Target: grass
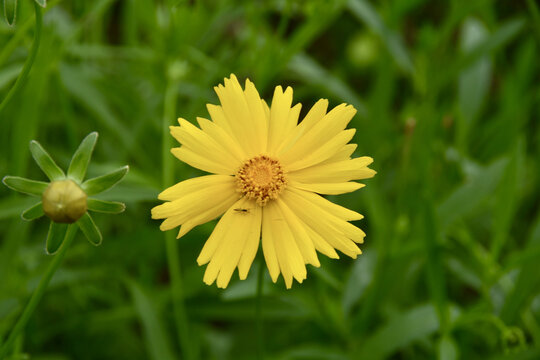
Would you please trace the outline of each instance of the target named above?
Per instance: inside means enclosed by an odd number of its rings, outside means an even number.
[[[180,116],[191,121],[206,114],[205,104],[218,102],[212,88],[231,73],[254,80],[262,96],[268,99],[276,85],[292,85],[303,115],[318,98],[327,97],[333,107],[344,101],[359,109],[350,126],[357,129],[354,142],[359,144],[355,156],[372,155],[378,175],[361,191],[331,199],[366,215],[360,224],[367,233],[364,254],[356,260],[320,258],[322,267],[308,269],[308,279],[287,292],[281,279],[275,286],[265,274],[263,306],[266,359],[535,359],[540,357],[540,213],[539,162],[540,155],[539,10],[535,1],[504,2],[484,1],[431,2],[426,0],[370,2],[365,0],[310,1],[225,1],[76,0],[48,2],[43,11],[43,25],[39,50],[27,79],[0,112],[0,174],[45,179],[32,162],[28,146],[30,139],[40,140],[64,169],[82,138],[95,129],[101,136],[88,172],[90,177],[129,163],[131,169],[125,181],[102,197],[127,203],[127,211],[120,216],[94,216],[104,235],[103,245],[94,249],[79,234],[16,346],[12,360],[29,353],[34,359],[177,359],[254,359],[257,349],[257,325],[254,320],[257,271],[256,263],[245,282],[234,279],[226,291],[206,286],[195,260],[214,223],[201,226],[177,242],[166,239],[148,213],[163,185],[201,174],[167,154],[170,143],[165,126]],[[43,253],[48,221],[24,222],[18,216],[30,203],[3,187],[0,193],[0,342],[5,340],[51,259]],[[30,54],[34,37],[34,6],[31,0],[19,0],[15,27],[0,20],[0,100],[8,95]],[[168,263],[180,270],[170,274]]]

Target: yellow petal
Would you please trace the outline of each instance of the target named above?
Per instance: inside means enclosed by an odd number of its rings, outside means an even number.
[[[320,163],[320,165],[334,162],[347,160],[351,159],[351,155],[353,154],[357,147],[357,144],[347,144],[344,146],[337,152],[332,156],[326,160]]]
[[[229,79],[224,79],[224,86],[221,84],[214,88],[220,100],[222,108],[229,126],[236,136],[237,139],[247,154],[249,158],[259,154],[259,145],[257,141],[257,133],[253,124],[253,118],[250,112],[248,104],[246,100],[244,92],[233,73]]]
[[[238,226],[238,217],[234,217],[234,209],[237,204],[235,203],[225,214],[220,221],[226,229],[219,229],[218,233],[214,239],[210,239],[206,242],[211,244],[207,247],[205,244],[197,262],[202,264],[204,259],[202,257],[206,247],[210,251],[215,247],[214,251],[206,268],[203,280],[207,285],[211,285],[218,278],[218,287],[225,288],[228,283],[240,256],[242,248],[246,238],[244,232],[244,228]],[[228,276],[224,271],[231,272]],[[214,231],[218,230],[217,225]]]
[[[237,141],[239,145],[242,144],[238,141],[238,137],[237,135],[231,126],[223,110],[222,106],[218,105],[211,104],[207,104],[207,109],[210,116],[213,122],[226,132],[229,136]]]
[[[321,143],[318,148],[313,151],[304,157],[300,158],[289,164],[284,162],[284,166],[290,171],[294,171],[318,164],[326,160],[335,154],[345,146],[352,138],[356,130],[355,129],[343,130],[330,140],[325,143]]]
[[[231,193],[229,194],[223,194],[228,197],[221,201],[218,201],[215,206],[211,206],[206,210],[190,216],[188,220],[182,223],[178,234],[176,238],[180,238],[186,234],[195,227],[201,224],[203,224],[216,218],[221,215],[229,208],[238,200],[238,194]]]
[[[308,113],[302,121],[296,127],[290,134],[282,134],[287,137],[276,151],[277,154],[280,155],[286,152],[308,131],[325,116],[327,110],[328,104],[328,100],[324,99],[321,99],[310,109]]]
[[[284,93],[282,87],[278,85],[275,89],[270,111],[269,129],[268,138],[268,146],[267,151],[269,155],[273,156],[280,144],[283,140],[284,134],[289,134],[295,127],[298,121],[294,122],[289,116],[291,109],[293,94],[292,88],[288,87]]]
[[[238,141],[217,124],[205,118],[197,117],[197,121],[202,130],[218,143],[220,143],[226,151],[232,155],[240,164],[247,158],[246,154],[239,144]]]
[[[218,162],[211,158],[203,156],[192,151],[184,147],[178,148],[172,148],[171,153],[180,160],[190,165],[191,166],[207,172],[212,173],[226,175],[234,175],[237,169],[232,166],[234,164],[223,164]]]
[[[346,182],[352,180],[359,180],[373,177],[376,173],[375,171],[367,167],[374,160],[369,157],[362,157],[349,160],[345,160],[331,163],[315,165],[307,168],[288,173],[288,179],[303,183],[321,183]]]
[[[286,220],[292,233],[295,242],[302,255],[304,262],[315,266],[319,268],[320,263],[317,256],[314,244],[306,231],[305,226],[283,201],[279,197],[276,201],[279,207],[281,212]]]
[[[210,262],[206,270],[204,278],[204,282],[210,285],[217,279],[217,286],[221,288],[226,288],[236,267],[239,266],[239,262],[246,246],[253,247],[253,239],[258,241],[260,226],[260,208],[256,209],[253,201],[242,198],[235,203],[226,213],[221,222],[221,227],[216,226],[216,237],[208,240],[199,257],[198,262],[203,263],[210,257]],[[250,212],[237,211],[238,208],[247,209],[251,206]],[[247,276],[247,270],[244,269],[245,264],[242,264],[243,268]]]
[[[293,235],[284,216],[275,202],[272,202],[270,212],[273,212],[273,219],[272,228],[274,232],[274,239],[277,257],[285,282],[287,288],[291,288],[293,276],[300,284],[307,276],[304,260]]]
[[[294,181],[290,181],[288,186],[320,194],[335,195],[347,193],[355,191],[365,186],[365,184],[358,183],[354,182],[330,183],[311,183],[305,184]]]
[[[319,216],[329,223],[333,227],[337,229],[346,236],[355,242],[362,243],[365,236],[365,234],[362,230],[348,222],[348,220],[359,220],[363,218],[361,214],[340,206],[329,201],[316,194],[293,188],[289,188],[290,193],[295,194],[299,203],[302,203],[315,213],[319,212]]]
[[[329,257],[333,259],[339,259],[339,256],[332,246],[310,227],[304,224],[306,231],[310,237],[314,244],[316,250]]]
[[[178,183],[166,189],[158,195],[158,199],[171,201],[194,192],[200,191],[212,186],[223,185],[235,185],[233,177],[226,175],[207,175],[193,178]]]
[[[263,208],[262,215],[262,244],[263,252],[266,264],[273,282],[275,283],[280,273],[275,246],[275,233],[272,224],[275,217],[273,209],[272,202],[270,202]]]
[[[353,106],[342,104],[333,109],[328,113],[317,123],[316,123],[286,151],[280,154],[280,158],[284,164],[291,164],[303,158],[317,150],[322,144],[336,136],[339,132],[343,131],[356,112]]]
[[[268,119],[266,115],[263,103],[256,88],[252,82],[246,79],[244,92],[251,116],[252,120],[252,124],[256,138],[256,152],[261,153],[266,152],[268,137]]]
[[[244,217],[249,221],[246,241],[244,245],[240,259],[238,263],[238,271],[240,279],[244,280],[247,276],[252,263],[256,255],[259,245],[261,232],[262,212],[262,207],[258,206],[254,201],[250,201],[248,207],[249,212],[236,211],[236,216]]]
[[[218,222],[216,226],[212,232],[210,236],[205,243],[196,261],[197,261],[198,265],[203,265],[207,263],[211,260],[219,246],[222,244],[222,240],[230,227],[232,219],[233,211],[234,207],[232,205]],[[216,274],[217,277],[217,271]]]
[[[177,120],[181,126],[171,126],[170,128],[172,136],[186,148],[195,153],[203,157],[209,158],[230,168],[233,173],[240,165],[242,160],[243,159],[237,159],[220,143],[215,140],[205,132],[185,120],[181,118]]]
[[[232,212],[232,206],[220,220],[216,226],[210,237],[205,244],[197,260],[199,265],[209,262],[204,273],[203,280],[207,285],[211,285],[216,280],[226,255],[226,250],[229,244],[226,240],[230,240],[231,238],[226,236],[232,228],[233,221]]]
[[[225,201],[230,195],[235,194],[235,182],[232,176],[212,175],[184,181],[164,191],[167,199],[174,200],[157,206],[152,209],[152,218],[159,219],[175,216],[184,216],[188,218],[194,215],[216,206],[221,202]]]
[[[351,224],[334,216],[308,201],[303,197],[287,189],[282,195],[283,199],[300,218],[305,224],[309,226],[331,245],[345,254],[354,258],[362,252],[356,245],[349,236],[356,238],[361,235],[356,231],[362,231]],[[353,231],[350,227],[357,229]]]
[[[334,203],[328,200],[321,196],[316,194],[309,191],[305,191],[298,189],[293,188],[295,187],[289,187],[288,190],[300,196],[314,205],[335,216],[343,220],[350,221],[360,220],[364,218],[363,215],[359,214],[359,213]]]

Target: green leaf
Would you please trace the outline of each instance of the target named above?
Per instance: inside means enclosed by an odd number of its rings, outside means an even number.
[[[159,312],[156,305],[136,282],[129,280],[128,283],[133,299],[136,311],[142,322],[143,333],[150,359],[161,360],[175,359],[177,358],[173,352],[172,348],[164,322],[158,316]]]
[[[0,200],[0,220],[2,220],[18,216],[26,209],[35,204],[36,199],[32,197],[20,197],[12,196],[10,197],[5,197]]]
[[[16,19],[17,8],[17,4],[18,0],[4,0],[4,13],[5,19],[9,26],[14,26]]]
[[[90,196],[100,193],[109,189],[122,180],[129,170],[129,166],[126,165],[108,174],[93,178],[86,181],[81,185],[82,188],[85,193]]]
[[[92,211],[106,213],[114,213],[114,214],[123,212],[125,209],[125,204],[118,202],[108,201],[97,199],[92,198],[88,198],[87,203],[88,209]]]
[[[102,242],[103,238],[101,233],[99,229],[94,222],[91,216],[86,212],[77,222],[80,228],[90,243],[95,246],[99,246]]]
[[[85,137],[76,151],[73,156],[68,170],[68,176],[78,183],[82,182],[86,174],[87,168],[98,137],[98,132],[93,132]]]
[[[373,251],[362,254],[362,261],[355,261],[345,285],[343,292],[342,303],[344,314],[349,315],[354,307],[365,293],[370,283],[373,279],[375,274],[376,261],[377,261],[375,254]]]
[[[31,195],[37,196],[41,196],[49,184],[45,182],[37,181],[15,176],[5,176],[2,181],[8,187],[13,190]]]
[[[485,100],[490,86],[492,70],[492,62],[487,53],[461,72],[459,79],[458,104],[461,116],[458,119],[458,140],[460,149],[464,149],[468,138],[469,132],[480,111],[481,107]],[[469,19],[464,24],[462,29],[461,48],[464,53],[469,53],[475,49],[475,47],[487,38],[489,34],[484,25],[479,21],[475,19]]]
[[[289,63],[288,68],[302,78],[302,80],[311,85],[319,87],[328,91],[329,93],[334,94],[353,105],[361,116],[365,116],[367,112],[366,106],[355,91],[343,81],[333,74],[332,74],[319,64],[311,57],[305,54],[301,53],[293,57]]]
[[[505,45],[523,29],[526,23],[524,19],[518,18],[509,21],[500,26],[493,34],[479,42],[470,52],[466,52],[462,58],[458,61],[459,67],[467,67],[485,55],[489,55],[493,51]]]
[[[62,63],[59,67],[60,75],[62,82],[69,94],[91,113],[95,114],[97,120],[100,121],[100,126],[109,130],[114,133],[119,135],[119,139],[124,148],[129,150],[134,147],[132,139],[132,130],[126,126],[120,121],[112,110],[109,103],[110,99],[102,90],[98,85],[103,79],[96,73],[88,70],[87,66],[73,66]]]
[[[383,21],[378,13],[368,1],[364,0],[349,0],[347,3],[349,9],[353,15],[362,21],[376,34],[380,37],[390,53],[400,68],[410,74],[415,72],[414,66],[410,56],[401,38],[398,33],[389,29]]]
[[[443,336],[440,340],[438,344],[438,360],[456,360],[459,358],[458,353],[459,355],[458,349],[453,339],[449,336]]]
[[[346,350],[342,347],[322,343],[320,344],[302,344],[291,347],[284,351],[283,355],[275,359],[284,360],[308,360],[306,359],[315,360],[350,360],[350,357],[346,354]]]
[[[56,253],[60,247],[64,240],[68,225],[64,224],[58,223],[51,221],[47,238],[46,243],[46,250],[47,254],[52,255]]]
[[[359,352],[352,358],[359,359],[383,359],[388,357],[398,350],[407,346],[412,342],[426,339],[439,329],[438,317],[435,308],[430,305],[423,305],[411,309],[390,319],[387,324],[382,326],[370,336],[365,339],[359,347]],[[457,312],[453,312],[453,317],[457,316]]]
[[[540,278],[537,276],[531,276],[531,274],[537,274],[538,270],[538,260],[529,262],[522,267],[517,278],[513,280],[514,285],[505,298],[505,301],[501,310],[501,319],[506,323],[515,323],[519,317],[523,309],[528,308],[533,300],[535,294],[537,294],[540,286]],[[531,228],[531,232],[527,241],[527,245],[523,253],[533,257],[536,248],[540,246],[540,212],[538,212]]]
[[[467,181],[463,185],[459,187],[450,194],[447,199],[440,204],[437,209],[438,220],[442,230],[446,230],[451,225],[458,219],[472,211],[483,201],[490,197],[501,179],[509,159],[505,157],[498,160],[486,167],[480,169]]]
[[[64,172],[58,166],[47,152],[43,148],[37,141],[33,140],[30,143],[30,150],[34,159],[38,165],[51,181],[57,180],[65,178]]]
[[[42,208],[42,203],[41,201],[26,210],[21,214],[21,217],[25,220],[29,221],[34,220],[44,215],[43,206]]]
[[[425,247],[426,269],[426,273],[428,286],[431,298],[436,307],[440,329],[444,333],[448,330],[449,322],[449,312],[446,285],[446,280],[440,245],[438,226],[436,219],[436,213],[431,199],[427,198],[423,207],[423,215],[424,213],[422,235]]]
[[[0,90],[4,91],[4,90],[7,86],[12,84],[13,81],[17,78],[21,71],[23,67],[23,65],[19,63],[17,63],[10,66],[4,65],[2,65],[2,69],[0,71]]]
[[[44,8],[46,7],[46,0],[35,0],[37,4]]]

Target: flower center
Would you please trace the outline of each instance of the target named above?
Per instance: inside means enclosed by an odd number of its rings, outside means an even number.
[[[256,199],[257,204],[263,206],[271,199],[276,199],[286,185],[286,180],[283,169],[278,161],[265,155],[260,155],[246,161],[241,167],[236,175],[237,190],[250,199]]]

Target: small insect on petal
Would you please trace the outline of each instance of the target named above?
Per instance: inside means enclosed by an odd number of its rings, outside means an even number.
[[[250,209],[244,208],[235,208],[234,211],[240,214],[246,214],[250,213]]]

